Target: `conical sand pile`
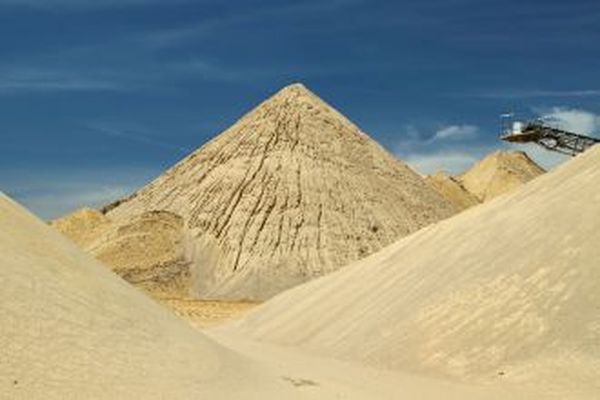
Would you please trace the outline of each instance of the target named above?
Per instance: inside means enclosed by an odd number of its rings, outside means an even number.
[[[453,214],[457,210],[415,173],[388,153],[344,117],[301,85],[297,84],[285,88],[244,117],[233,126],[135,194],[105,208],[108,218],[118,221],[153,210],[169,211],[182,217],[186,233],[186,254],[190,262],[191,296],[198,298],[265,299],[287,288],[332,271],[378,250],[399,238]]]
[[[511,192],[544,173],[545,171],[532,160],[524,152],[512,151],[497,151],[487,156],[461,175],[454,176],[441,172],[426,177],[427,182],[444,197],[458,208],[462,210],[492,199],[500,195]]]
[[[600,388],[600,200],[600,151],[598,147],[526,185],[519,191],[466,211],[452,218],[422,230],[367,258],[328,276],[291,290],[271,300],[248,317],[242,325],[246,332],[260,339],[305,347],[323,354],[364,361],[381,366],[474,382],[508,381],[522,385],[539,385],[560,398],[597,398]]]
[[[484,202],[515,189],[546,172],[540,167],[523,152],[517,151],[499,151],[491,154],[477,163],[470,169],[456,178],[466,190],[475,195],[480,201]]]

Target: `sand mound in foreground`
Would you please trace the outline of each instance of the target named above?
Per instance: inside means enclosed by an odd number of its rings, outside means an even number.
[[[198,333],[129,285],[42,222],[0,193],[0,378],[0,398],[15,399],[118,399],[279,398],[296,397],[289,384],[265,375],[250,361],[229,351]]]
[[[71,243],[0,193],[0,366],[0,398],[5,399],[254,399],[334,399],[363,400],[404,398],[409,399],[461,399],[516,399],[514,392],[501,387],[477,388],[382,372],[355,365],[310,357],[244,341],[229,335],[223,343],[258,361],[228,350],[193,330],[78,249]],[[525,399],[534,398],[527,392]]]
[[[502,194],[510,192],[546,172],[525,153],[520,151],[498,151],[489,155],[477,163],[471,168],[456,178],[462,185],[465,189],[477,197],[481,202],[485,202]]]
[[[335,270],[367,255],[422,227],[454,214],[457,210],[413,171],[386,151],[344,116],[299,83],[285,88],[247,114],[230,128],[134,194],[104,208],[108,217],[115,220],[126,219],[153,210],[164,210],[182,216],[189,237],[190,285],[192,298],[264,300],[285,289]]]
[[[238,327],[258,339],[307,348],[318,352],[386,367],[473,382],[505,381],[549,386],[570,393],[600,393],[600,203],[600,150],[598,146],[557,169],[537,179],[513,194],[501,197],[413,234],[378,253],[328,276],[283,293],[251,313]]]

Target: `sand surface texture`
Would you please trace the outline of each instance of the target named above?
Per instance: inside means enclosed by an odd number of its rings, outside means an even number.
[[[66,239],[0,193],[0,348],[0,399],[210,399],[295,398],[297,390],[279,376],[271,374],[255,363],[226,349],[205,337],[122,280]]]
[[[98,211],[83,209],[52,222],[51,225],[129,282],[144,290],[157,299],[172,298],[186,298],[190,288],[189,262],[185,259],[183,222],[180,216],[164,211],[150,211],[125,219],[114,221]]]
[[[113,220],[124,220],[148,211],[164,210],[181,216],[185,229],[185,253],[189,262],[189,298],[263,300],[285,289],[330,272],[372,253],[406,235],[457,212],[455,207],[436,192],[417,174],[387,152],[347,119],[303,86],[296,84],[285,88],[242,118],[230,128],[133,195],[106,207],[107,216]]]
[[[498,151],[489,155],[482,160],[478,162],[466,172],[456,177],[465,189],[477,197],[480,201],[484,202],[503,194],[512,191],[542,174],[546,171],[540,167],[523,152],[519,151]]]
[[[426,177],[427,182],[444,197],[459,209],[462,210],[492,199],[502,194],[516,190],[521,186],[544,173],[545,171],[524,153],[517,151],[498,151],[490,154],[462,174],[454,176],[444,172],[440,172]]]
[[[367,258],[328,276],[293,289],[276,297],[254,311],[235,328],[260,340],[295,346],[319,353],[388,368],[472,383],[508,382],[515,385],[540,387],[563,398],[599,398],[600,392],[600,241],[600,146],[531,182],[518,191],[498,198],[420,231]]]
[[[480,204],[480,200],[473,194],[466,190],[462,184],[455,177],[443,172],[440,172],[426,177],[427,182],[433,186],[437,191],[457,208],[461,210]]]
[[[532,399],[531,392],[496,386],[469,386],[373,369],[361,365],[309,356],[287,349],[250,342],[238,335],[210,333],[211,339],[184,323],[80,250],[72,243],[0,193],[0,375],[0,399],[112,399],[266,399],[343,399],[347,400],[398,399],[432,400],[437,399]]]

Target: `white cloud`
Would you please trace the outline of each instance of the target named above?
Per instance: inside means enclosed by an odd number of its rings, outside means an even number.
[[[492,149],[468,141],[477,137],[480,132],[480,128],[470,124],[460,124],[444,126],[436,131],[433,135],[424,133],[414,125],[408,124],[403,127],[403,132],[394,149],[399,158],[406,162],[419,173],[427,175],[442,170],[455,174],[462,172],[468,168],[483,155]]]
[[[84,207],[98,208],[109,203],[125,196],[131,192],[133,188],[126,186],[106,186],[82,185],[73,187],[69,190],[58,193],[54,192],[41,193],[34,196],[17,197],[17,201],[21,202],[24,206],[39,216],[44,219],[49,220],[65,215],[74,210]]]
[[[89,71],[84,73],[77,71],[71,71],[48,68],[35,68],[24,66],[2,66],[0,69],[0,94],[10,94],[24,92],[45,92],[68,91],[116,91],[123,90],[123,86],[118,81],[111,77]]]
[[[483,93],[473,94],[467,94],[466,97],[473,97],[493,99],[508,99],[531,98],[550,98],[561,97],[565,98],[569,97],[573,98],[590,97],[596,97],[600,96],[600,90],[596,89],[568,90],[537,90],[503,90],[491,91]]]
[[[87,171],[72,169],[49,170],[4,170],[0,171],[1,191],[22,204],[43,219],[47,220],[56,218],[82,207],[99,207],[125,196],[142,186],[159,172],[152,168],[135,168],[124,166],[116,166],[111,168],[101,168]]]
[[[563,107],[555,107],[551,109],[541,112],[541,116],[544,120],[561,128],[562,129],[576,133],[587,135],[595,133],[600,133],[600,115],[588,111]]]
[[[444,140],[463,140],[472,139],[478,136],[479,130],[478,126],[470,125],[451,125],[442,128],[438,130],[432,138],[431,141]]]
[[[463,150],[456,150],[452,151],[441,151],[425,154],[410,154],[404,158],[405,162],[418,172],[425,175],[432,174],[438,171],[446,171],[455,174],[460,173],[472,166],[472,164],[478,160],[478,153],[476,152],[471,153]]]

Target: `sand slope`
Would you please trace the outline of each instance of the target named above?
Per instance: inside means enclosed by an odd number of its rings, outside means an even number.
[[[399,398],[424,400],[449,399],[532,399],[530,392],[518,392],[502,387],[475,387],[445,383],[413,376],[382,372],[359,365],[312,357],[295,352],[249,342],[234,335],[216,335],[216,339],[239,352],[234,353],[186,325],[126,283],[19,206],[0,194],[0,363],[0,399],[231,399],[300,399],[393,400]]]
[[[489,155],[477,163],[471,168],[456,178],[462,185],[465,189],[477,197],[480,201],[484,202],[503,194],[512,191],[546,172],[522,151],[498,151]]]
[[[600,394],[600,224],[600,146],[532,182],[513,194],[501,197],[422,230],[370,257],[332,274],[281,294],[253,312],[237,327],[259,339],[303,347],[325,354],[366,362],[374,365],[471,382],[495,382],[499,380],[524,385],[539,385],[565,397],[597,398]]]
[[[332,271],[374,252],[399,238],[455,213],[456,209],[414,172],[387,152],[347,119],[303,86],[296,84],[285,88],[250,112],[230,128],[136,193],[104,208],[108,217],[115,220],[126,219],[147,211],[166,210],[182,217],[188,234],[186,253],[193,263],[190,270],[192,298],[219,299],[265,299],[287,288]]]
[[[86,249],[95,241],[104,234],[111,224],[111,220],[98,210],[87,208],[82,208],[70,214],[58,219],[51,221],[50,225],[68,237],[81,247]]]
[[[0,193],[0,399],[122,399],[275,398],[279,396],[295,398],[296,390],[276,376],[271,377],[252,362],[227,350],[195,331],[126,283],[63,237]]]
[[[189,262],[185,258],[185,238],[182,218],[167,211],[151,211],[116,221],[95,210],[82,209],[52,222],[52,226],[79,245],[82,249],[91,254],[127,281],[146,291],[157,299],[170,298],[186,298],[190,290]]]
[[[426,177],[427,182],[435,188],[438,192],[459,209],[462,210],[471,207],[480,203],[479,199],[474,195],[465,189],[461,183],[455,177],[443,172],[439,172],[437,173]]]

